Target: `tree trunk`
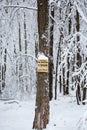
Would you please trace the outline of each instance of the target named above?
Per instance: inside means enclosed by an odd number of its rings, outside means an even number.
[[[67,75],[66,88],[66,94],[69,94],[69,70],[70,66],[69,59],[69,55],[67,58]]]
[[[78,35],[76,40],[77,44],[76,42],[77,46],[77,55],[76,59],[77,57],[76,62],[77,69],[80,68],[81,64],[81,59],[80,52],[79,43],[78,42],[80,41],[80,37]],[[80,87],[80,76],[77,76],[76,79],[78,83],[77,90],[76,89],[77,93],[76,91],[77,95],[76,97],[77,99],[77,103],[78,105],[81,100],[81,96]],[[76,12],[76,31],[79,32],[80,30],[80,24],[79,13],[77,9]]]
[[[84,101],[86,98],[86,94],[87,88],[84,87],[83,90],[83,96],[82,100]],[[83,105],[85,105],[85,102],[83,102]]]
[[[6,74],[6,68],[7,56],[7,49],[5,47],[4,54],[4,65],[2,65],[2,89],[4,89],[6,82],[5,84]]]
[[[59,42],[57,55],[56,64],[56,68],[55,81],[55,101],[57,98],[57,85],[58,87],[57,83],[58,84],[57,80],[58,76],[58,72],[59,62],[60,51],[60,47],[61,41],[62,36],[60,34],[60,38]],[[61,81],[60,82],[60,90],[61,88]],[[61,79],[61,75],[60,78]]]
[[[21,52],[22,51],[21,46],[21,34],[20,23],[19,24],[19,51]]]
[[[49,53],[49,99],[51,100],[53,96],[52,88],[53,82],[53,67],[54,69],[53,60],[53,34],[54,22],[51,18],[50,20],[50,40]],[[54,18],[54,7],[50,7],[50,12],[52,17]],[[50,6],[51,6],[51,5],[50,4]]]
[[[81,97],[80,86],[78,81],[80,80],[78,79],[76,87],[76,94],[77,104],[80,105]]]
[[[69,55],[68,53],[67,58],[67,75],[66,88],[66,94],[69,94],[69,80],[70,76],[69,78],[70,71],[69,73],[70,69],[69,71],[70,68]],[[72,28],[72,23],[71,18],[69,18],[68,25],[68,35],[72,34],[71,33],[71,28],[72,30],[71,26]],[[69,8],[69,15],[71,12],[71,1],[69,1],[69,6],[68,4]]]
[[[62,28],[59,29],[60,33],[60,34],[58,46],[58,50],[57,54],[56,65],[55,78],[55,99],[57,99],[57,91],[58,81],[57,83],[58,77],[58,68],[61,61],[61,46],[63,35],[61,32],[62,32]],[[61,93],[62,89],[61,80],[61,75],[60,73],[59,79],[60,85],[60,86],[59,88]],[[59,9],[60,17],[60,22],[61,20],[61,8]],[[61,73],[61,70],[60,71]]]
[[[49,74],[46,72],[37,72],[37,88],[36,99],[36,103],[35,116],[33,124],[33,129],[41,130],[47,127],[45,126],[48,124],[49,118]],[[43,53],[44,55],[48,56],[48,44],[47,46],[48,42],[47,44],[48,41],[46,36],[49,34],[47,34],[48,32],[48,22],[49,18],[48,17],[48,1],[46,0],[42,1],[44,0],[38,0],[38,24],[39,40],[39,53]]]
[[[86,99],[87,93],[86,95],[87,91],[87,88],[83,86],[86,84],[86,80],[87,76],[85,76],[84,79],[82,86],[83,88],[82,101],[84,101]],[[85,106],[85,102],[83,102],[83,106],[84,104]]]
[[[63,78],[63,95],[66,95],[66,91],[65,78],[65,67],[62,68]]]

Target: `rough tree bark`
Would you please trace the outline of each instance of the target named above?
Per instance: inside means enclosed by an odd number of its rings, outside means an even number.
[[[36,99],[36,103],[35,116],[33,124],[33,129],[41,130],[47,127],[45,126],[48,124],[49,118],[49,74],[45,72],[37,72],[37,88]],[[44,55],[48,56],[48,43],[47,45],[48,41],[47,39],[48,29],[48,20],[49,22],[48,14],[49,10],[48,12],[48,1],[46,0],[39,0],[37,1],[38,5],[38,24],[39,40],[39,53],[44,53]]]

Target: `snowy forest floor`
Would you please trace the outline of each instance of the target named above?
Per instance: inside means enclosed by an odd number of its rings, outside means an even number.
[[[50,107],[51,106],[50,110],[51,108],[50,112],[51,110],[50,117],[50,123],[47,130],[80,130],[80,126],[81,128],[81,130],[83,130],[82,128],[82,124],[83,116],[85,113],[87,108],[86,104],[85,106],[81,104],[82,105],[77,105],[76,98],[73,96],[60,96],[59,95],[58,100],[55,101],[55,100],[51,102],[51,103]]]
[[[50,103],[50,121],[46,129],[47,130],[80,130],[79,126],[82,121],[84,113],[86,112],[87,106],[87,105],[78,105],[77,106],[75,97],[65,96],[59,96],[57,100],[52,100]],[[6,101],[0,101],[0,130],[32,130],[32,126],[35,112],[35,100],[31,99],[28,100],[30,101],[18,101],[14,100]]]

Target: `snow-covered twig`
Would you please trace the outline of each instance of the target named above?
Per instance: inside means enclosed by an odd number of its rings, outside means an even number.
[[[82,10],[81,11],[81,7],[80,9],[76,1],[75,3],[76,7],[80,15],[87,24],[87,19],[84,14]]]
[[[57,21],[53,18],[51,14],[50,13],[50,18],[58,25]]]
[[[18,5],[3,5],[3,8],[10,8],[8,7],[14,8],[12,7],[17,8],[25,8],[30,10],[34,10],[37,11],[37,8],[35,7],[30,7]]]
[[[23,56],[30,57],[37,61],[37,58],[30,54],[22,54],[18,55],[18,56],[16,60],[16,63],[20,57]]]

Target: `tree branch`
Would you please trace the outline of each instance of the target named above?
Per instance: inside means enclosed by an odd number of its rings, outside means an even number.
[[[35,7],[29,7],[18,5],[4,5],[3,8],[10,8],[8,7],[14,8],[12,7],[17,8],[25,8],[31,10],[33,10],[37,11],[37,8]]]

